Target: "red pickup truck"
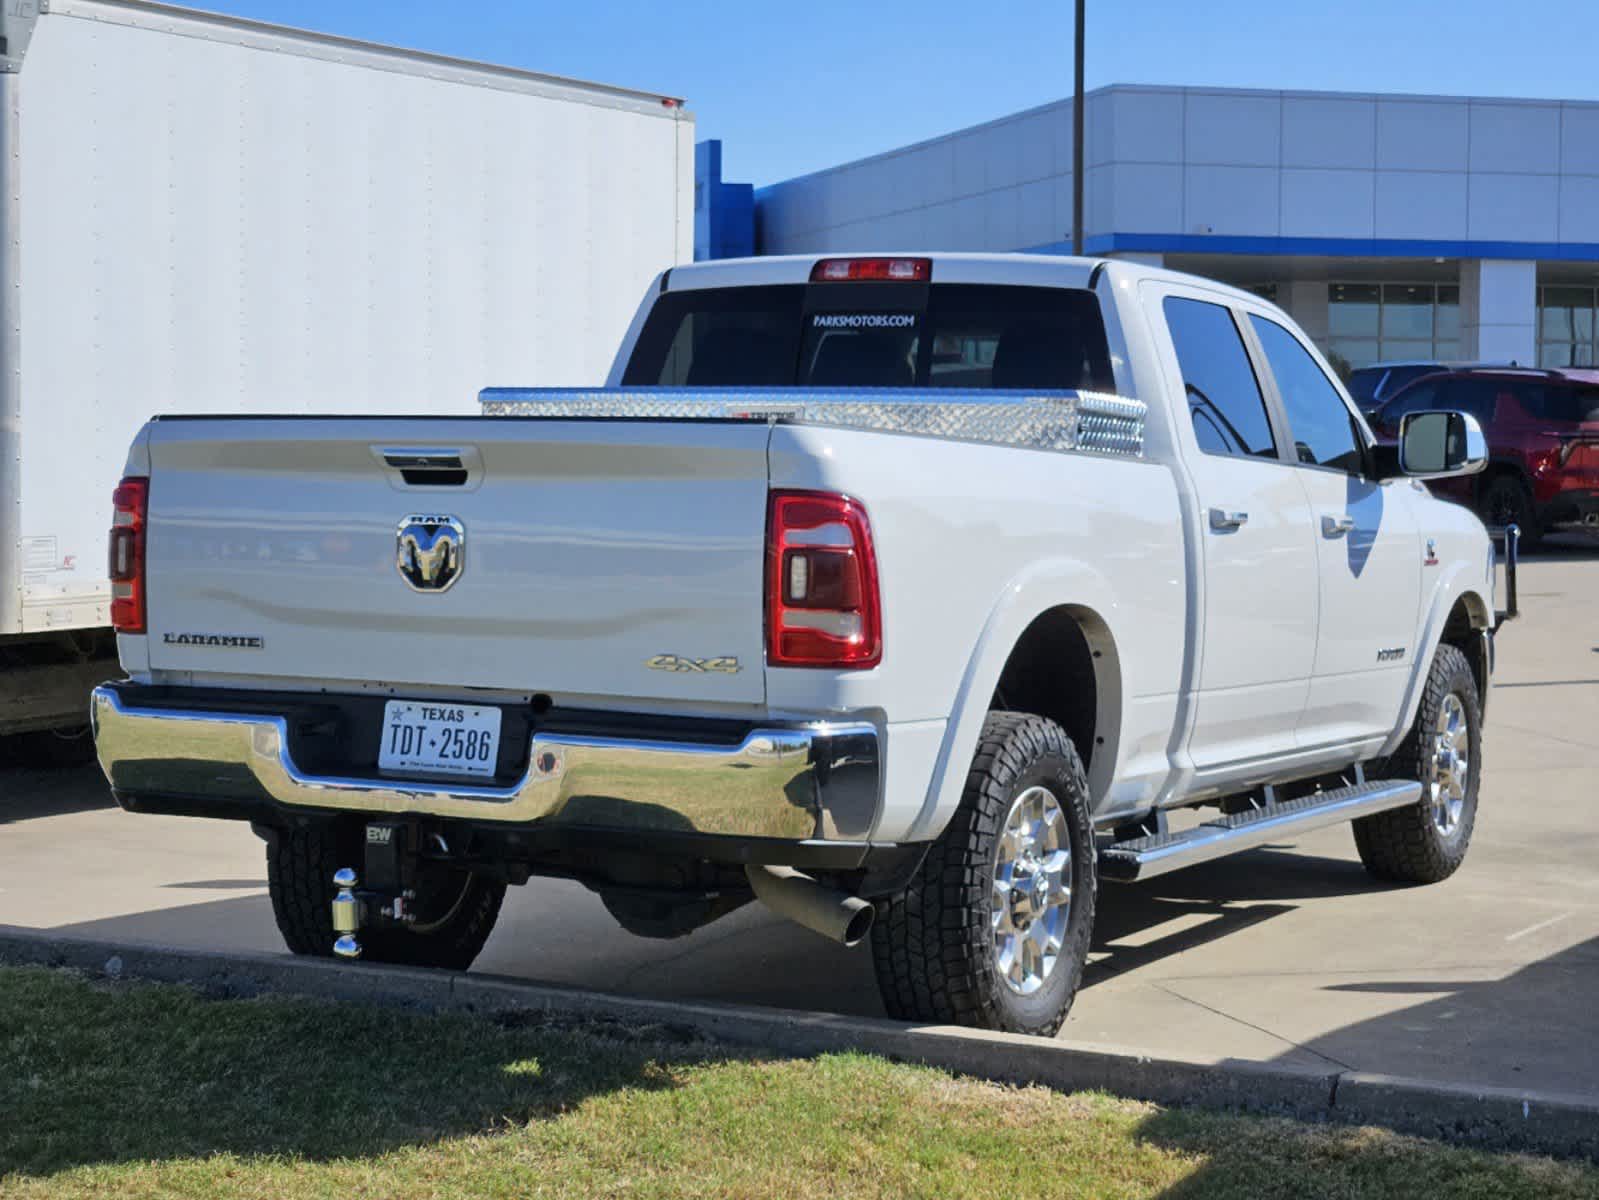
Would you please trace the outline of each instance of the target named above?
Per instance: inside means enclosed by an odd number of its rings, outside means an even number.
[[[1599,529],[1599,369],[1539,369],[1500,367],[1437,372],[1414,381],[1395,394],[1371,420],[1375,430],[1382,439],[1393,441],[1405,413],[1433,409],[1454,409],[1476,416],[1486,436],[1490,453],[1489,467],[1480,475],[1438,481],[1430,485],[1437,494],[1472,507],[1491,529],[1515,522],[1522,530],[1522,545],[1530,547],[1555,526],[1579,524]]]

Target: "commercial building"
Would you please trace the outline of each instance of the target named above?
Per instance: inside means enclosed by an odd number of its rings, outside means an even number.
[[[1143,259],[1257,290],[1281,304],[1328,352],[1354,366],[1380,360],[1436,357],[1582,366],[1599,362],[1596,304],[1599,282],[1599,103],[1478,98],[1113,85],[1088,94],[1085,117],[1085,251]],[[720,178],[720,155],[702,154],[696,191],[700,257],[714,257],[711,245],[747,245],[764,254],[910,249],[1069,252],[1072,221],[1072,103],[1067,100],[759,189],[752,208]]]

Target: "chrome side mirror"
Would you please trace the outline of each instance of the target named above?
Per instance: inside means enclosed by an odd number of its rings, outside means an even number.
[[[1458,411],[1421,411],[1407,414],[1402,418],[1398,441],[1399,464],[1403,473],[1412,477],[1435,478],[1467,475],[1479,472],[1487,465],[1488,451],[1485,437],[1475,417]]]

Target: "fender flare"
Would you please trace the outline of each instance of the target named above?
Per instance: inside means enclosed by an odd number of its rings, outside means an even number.
[[[1069,608],[1084,626],[1094,658],[1096,677],[1096,746],[1090,771],[1090,790],[1095,797],[1104,794],[1115,775],[1122,718],[1122,670],[1111,620],[1118,607],[1115,593],[1106,577],[1094,567],[1077,560],[1052,559],[1033,563],[1005,584],[991,608],[962,675],[922,807],[904,840],[925,841],[938,837],[958,805],[992,697],[1007,660],[1027,629],[1046,612]]]
[[[1383,744],[1376,757],[1385,758],[1393,753],[1410,730],[1418,711],[1426,680],[1441,640],[1449,615],[1460,600],[1466,598],[1470,609],[1473,629],[1491,628],[1493,621],[1493,606],[1478,583],[1461,577],[1469,574],[1471,567],[1468,562],[1456,562],[1434,588],[1431,604],[1412,664],[1398,723]]]

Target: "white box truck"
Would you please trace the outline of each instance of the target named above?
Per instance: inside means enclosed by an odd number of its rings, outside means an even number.
[[[108,616],[106,503],[132,436],[150,416],[166,412],[472,414],[483,385],[531,378],[576,385],[603,379],[645,284],[664,267],[692,259],[693,121],[678,99],[293,30],[135,0],[3,0],[0,43],[0,734],[83,727],[91,684],[117,673]]]

